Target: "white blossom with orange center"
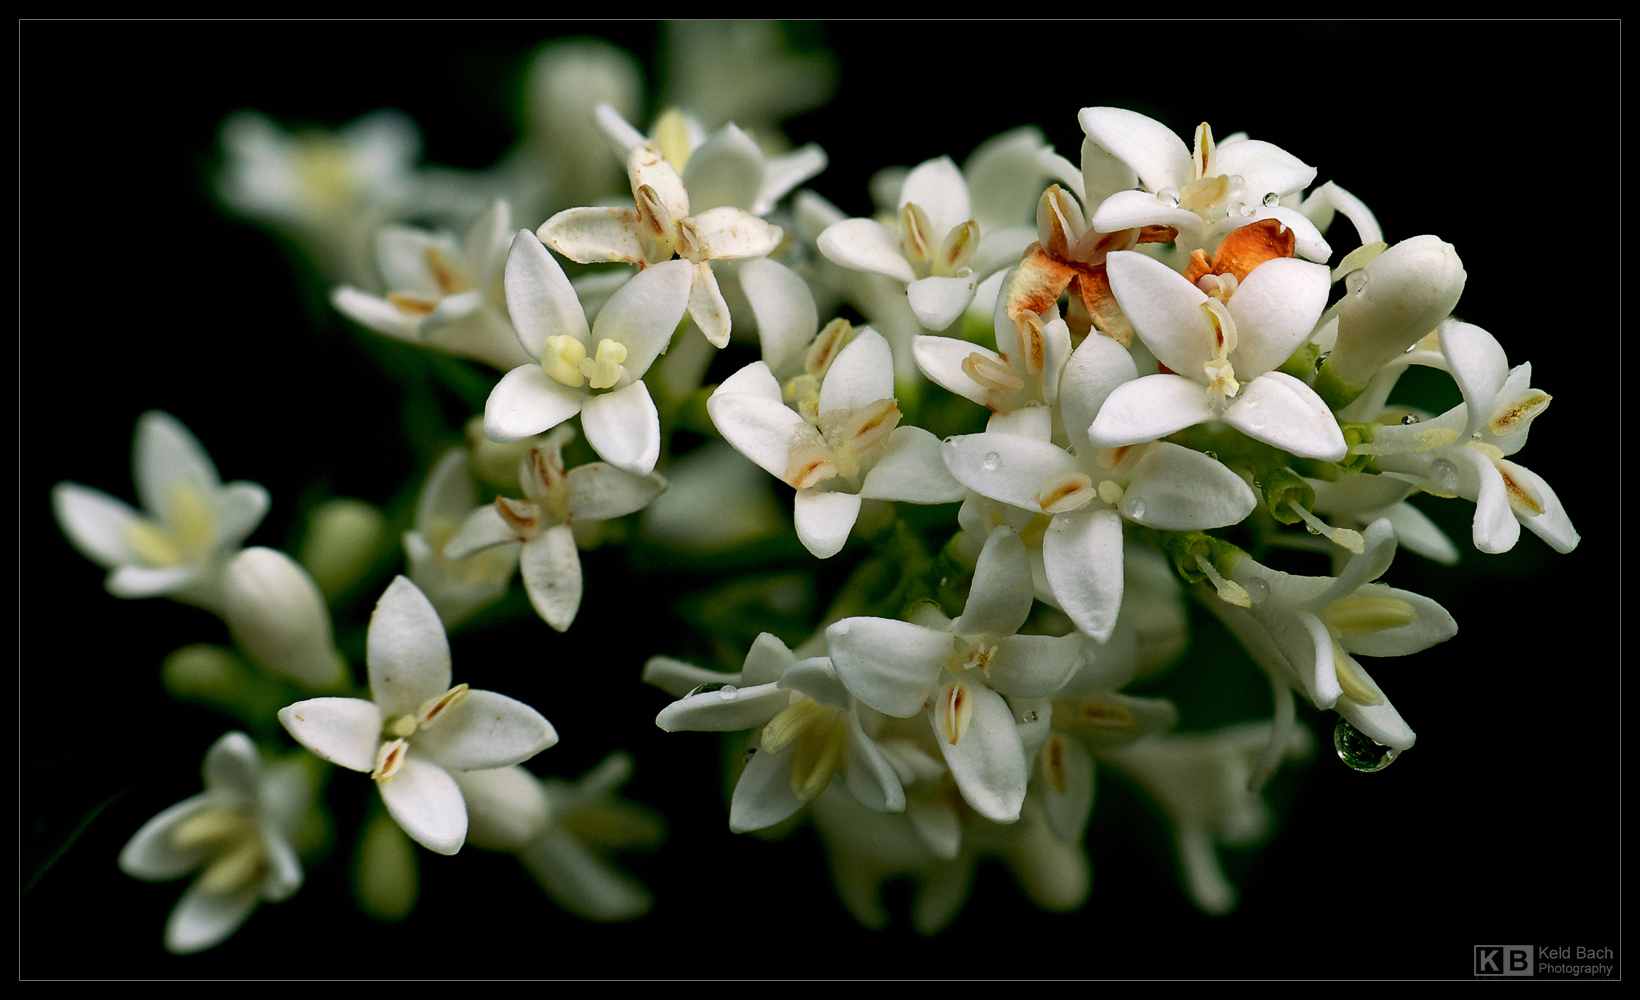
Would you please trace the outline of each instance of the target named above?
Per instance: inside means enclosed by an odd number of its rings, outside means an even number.
[[[278,718],[294,739],[323,760],[372,776],[390,815],[412,839],[438,854],[457,854],[467,834],[467,810],[451,772],[499,768],[521,763],[558,742],[553,726],[531,707],[499,694],[451,684],[450,654],[444,628],[430,602],[407,578],[397,577],[378,602],[367,633],[367,663],[372,700],[319,697],[281,708]]]
[[[927,504],[959,501],[964,492],[944,468],[938,440],[921,428],[902,426],[895,396],[893,360],[887,342],[869,327],[854,333],[846,323],[828,325],[812,343],[804,374],[782,386],[764,361],[755,362],[724,381],[707,402],[713,424],[738,451],[798,491],[794,511],[797,536],[814,555],[826,559],[841,550],[858,517],[862,499],[885,499]],[[835,351],[837,341],[846,339],[846,345]]]
[[[839,679],[858,700],[887,715],[906,718],[925,712],[950,772],[967,803],[987,819],[1006,824],[1018,820],[1030,771],[1021,726],[1046,728],[1046,719],[1018,720],[1009,700],[1046,699],[1059,690],[1077,667],[1081,654],[1081,636],[1017,635],[1031,610],[1034,590],[1024,544],[1010,527],[996,527],[980,553],[964,613],[953,622],[926,604],[911,622],[865,617],[846,618],[826,629],[827,647]]]

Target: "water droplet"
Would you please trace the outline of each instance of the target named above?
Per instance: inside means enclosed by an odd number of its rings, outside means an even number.
[[[1033,710],[1024,713],[1021,720],[1026,723],[1033,723],[1038,721],[1039,716],[1037,712]]]
[[[1203,453],[1208,458],[1216,461],[1218,457],[1215,451],[1208,450]]]
[[[1449,493],[1456,493],[1458,486],[1458,476],[1456,468],[1449,459],[1438,459],[1431,463],[1430,471],[1431,477],[1440,489]]]
[[[845,635],[849,634],[850,627],[848,621],[843,621],[832,626],[832,629],[839,635]]]
[[[1416,415],[1408,414],[1401,417],[1400,422],[1403,425],[1410,425],[1418,423],[1419,419]]]
[[[724,684],[719,688],[718,693],[721,699],[727,701],[734,700],[738,693],[738,689],[734,685],[728,684]]]
[[[1316,527],[1312,525],[1307,525],[1307,532],[1313,535],[1320,535],[1320,530]]]
[[[1144,517],[1146,510],[1146,506],[1142,500],[1137,500],[1132,503],[1130,511],[1130,516],[1134,519],[1140,519]]]
[[[1315,370],[1319,372],[1331,352],[1323,352],[1318,355],[1315,362]]]
[[[1417,341],[1407,347],[1404,353],[1409,354],[1417,350],[1421,342]]]
[[[996,470],[999,464],[1000,458],[999,454],[995,452],[989,452],[984,456],[982,464],[985,471],[992,471]]]
[[[1380,744],[1363,734],[1345,719],[1341,717],[1335,727],[1334,736],[1335,749],[1340,759],[1348,766],[1358,771],[1369,772],[1380,771],[1389,766],[1399,755],[1400,751]]]
[[[1264,195],[1262,202],[1264,206],[1271,207],[1275,206],[1279,203],[1280,199],[1278,194],[1274,192],[1269,192]]]
[[[1240,203],[1237,210],[1239,215],[1243,217],[1249,217],[1255,214],[1256,210],[1253,206],[1245,203]]]
[[[1255,602],[1261,601],[1268,596],[1269,592],[1268,584],[1263,580],[1255,577],[1246,583],[1245,588],[1248,592],[1251,599]]]
[[[726,688],[732,693],[728,696],[732,699],[735,688],[731,685],[723,683],[705,683],[695,687],[688,692],[685,697],[693,697],[704,693],[719,692]]]
[[[1179,193],[1174,189],[1170,187],[1162,189],[1156,193],[1156,200],[1170,208],[1176,208],[1180,204]]]

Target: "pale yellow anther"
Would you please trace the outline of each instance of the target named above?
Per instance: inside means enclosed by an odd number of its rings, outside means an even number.
[[[1366,634],[1406,626],[1419,619],[1416,610],[1410,602],[1393,596],[1357,593],[1329,604],[1319,616],[1334,634],[1340,636]]]
[[[575,337],[568,335],[559,335],[547,338],[541,358],[541,364],[546,374],[561,384],[573,388],[578,388],[585,382],[581,364],[586,358],[585,345]]]
[[[1180,192],[1180,207],[1203,215],[1221,206],[1228,198],[1230,187],[1229,178],[1223,175],[1202,177],[1186,185]]]
[[[1193,164],[1195,179],[1200,180],[1214,173],[1216,146],[1209,123],[1201,122],[1194,131]]]
[[[937,693],[934,702],[934,714],[938,736],[952,745],[957,744],[966,730],[974,710],[974,697],[962,680],[953,680],[942,686]]]
[[[1232,363],[1228,359],[1217,358],[1204,363],[1204,371],[1208,379],[1208,392],[1214,396],[1233,397],[1239,392],[1240,383],[1236,380]]]
[[[449,260],[441,248],[433,244],[427,244],[424,250],[424,258],[430,272],[443,295],[448,296],[467,290],[471,284],[460,268]]]
[[[669,108],[659,115],[654,124],[654,142],[665,159],[681,174],[686,167],[692,151],[686,117],[676,108]]]
[[[1046,513],[1055,514],[1075,510],[1089,503],[1097,494],[1089,477],[1079,472],[1066,472],[1048,478],[1037,491],[1035,499],[1041,510]]]
[[[779,713],[764,726],[762,737],[762,750],[768,753],[778,753],[804,732],[835,711],[805,696]]]
[[[531,540],[538,535],[542,527],[542,522],[539,508],[533,503],[497,496],[495,503],[496,510],[509,527],[521,541]]]
[[[1003,393],[1014,393],[1024,388],[1024,380],[1005,365],[974,351],[961,362],[962,371],[976,383],[987,389]]]
[[[1125,493],[1124,489],[1114,481],[1106,479],[1100,482],[1097,489],[1100,499],[1112,507],[1118,506],[1121,502]]]
[[[1478,440],[1467,442],[1466,446],[1480,452],[1485,455],[1495,463],[1502,461],[1505,456],[1500,447]]]
[[[901,416],[895,398],[889,397],[872,402],[852,412],[829,438],[841,449],[846,449],[856,455],[863,455],[885,441],[899,423]]]
[[[831,449],[821,446],[809,446],[793,450],[787,469],[781,478],[798,490],[813,488],[819,484],[838,475],[839,469]]]
[[[424,296],[409,293],[393,291],[385,296],[387,301],[405,315],[418,318],[424,317],[430,314],[437,308],[438,300]]]
[[[435,724],[451,709],[467,697],[470,687],[464,683],[455,686],[443,694],[427,700],[420,707],[417,713],[417,721],[422,729],[430,728]]]
[[[1440,448],[1455,441],[1458,435],[1456,430],[1448,428],[1426,428],[1413,435],[1416,442],[1415,452],[1421,454]]]
[[[416,733],[418,726],[418,720],[415,714],[405,714],[390,721],[384,728],[384,733],[398,739],[405,739]]]
[[[976,251],[980,242],[980,231],[977,223],[973,220],[968,220],[950,231],[943,240],[933,263],[933,274],[941,276],[955,276],[959,270],[967,264]]]
[[[901,235],[901,248],[905,259],[915,265],[928,262],[934,253],[930,232],[931,224],[926,212],[918,205],[909,202],[900,208],[899,216]]]
[[[839,317],[827,323],[814,338],[805,355],[804,369],[806,373],[818,379],[824,376],[840,351],[854,339],[855,332],[850,322]]]
[[[1313,533],[1320,534],[1346,550],[1358,555],[1364,553],[1364,539],[1360,533],[1352,529],[1331,527],[1300,504],[1295,498],[1288,501],[1289,505],[1309,527]]]
[[[199,880],[200,889],[217,896],[227,896],[251,887],[263,877],[265,870],[265,852],[260,835],[245,837],[216,856],[204,869]]]
[[[1196,560],[1198,566],[1214,586],[1220,599],[1233,605],[1244,608],[1251,608],[1252,602],[1249,593],[1238,583],[1219,574],[1211,562],[1203,556],[1197,555]]]
[[[794,756],[791,784],[792,791],[799,801],[807,802],[817,797],[827,787],[841,762],[846,746],[846,727],[841,713],[835,710],[827,710],[827,716],[819,720],[798,739],[793,750]]]
[[[178,849],[185,850],[229,842],[254,833],[255,828],[249,817],[239,810],[228,808],[218,808],[203,811],[178,824],[171,832],[171,843]]]
[[[1494,463],[1502,477],[1510,506],[1515,513],[1521,516],[1531,517],[1541,515],[1546,509],[1545,501],[1534,484],[1519,474],[1520,467],[1508,462],[1499,460]]]
[[[1385,698],[1360,672],[1340,643],[1335,639],[1332,644],[1336,678],[1345,697],[1362,706],[1374,706],[1383,704]]]
[[[383,743],[378,749],[375,766],[371,774],[372,779],[383,782],[390,780],[402,767],[405,761],[409,745],[406,739],[399,738]]]
[[[1552,399],[1550,395],[1540,390],[1534,390],[1518,398],[1512,399],[1498,406],[1488,423],[1488,429],[1496,436],[1505,436],[1523,431],[1538,416],[1546,409]]]
[[[126,543],[138,557],[152,567],[161,568],[198,560],[209,554],[216,537],[216,518],[203,492],[191,484],[178,482],[169,485],[170,521],[163,525],[143,520],[133,521],[127,530]]]
[[[595,358],[582,357],[578,363],[579,372],[587,377],[590,388],[597,389],[607,389],[615,386],[621,376],[621,367],[628,354],[626,345],[605,337],[597,345]]]
[[[1103,730],[1130,732],[1137,728],[1137,720],[1127,707],[1114,699],[1109,700],[1095,696],[1084,700],[1077,705],[1073,718],[1081,724]]]
[[[1020,314],[1015,323],[1016,339],[1019,350],[1019,357],[1029,375],[1040,378],[1046,363],[1046,343],[1043,334],[1043,322],[1038,314],[1026,311]]]

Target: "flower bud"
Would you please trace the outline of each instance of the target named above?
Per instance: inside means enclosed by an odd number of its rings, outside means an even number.
[[[299,561],[308,571],[327,597],[335,597],[356,585],[375,560],[385,533],[385,518],[377,508],[363,501],[347,498],[336,498],[317,505],[309,513],[308,528],[299,553]]]
[[[1454,248],[1431,234],[1410,238],[1386,250],[1352,279],[1340,316],[1337,342],[1325,365],[1335,379],[1350,387],[1363,387],[1373,374],[1436,328],[1451,312],[1462,293],[1467,275]]]
[[[237,643],[250,658],[266,669],[316,691],[341,681],[345,664],[333,647],[331,622],[322,595],[311,577],[295,562],[279,551],[258,547],[243,550],[224,569],[224,616]]]
[[[414,846],[398,825],[384,809],[372,816],[361,835],[354,860],[352,879],[355,900],[363,911],[380,920],[391,922],[403,920],[414,909],[419,893],[419,867]]]

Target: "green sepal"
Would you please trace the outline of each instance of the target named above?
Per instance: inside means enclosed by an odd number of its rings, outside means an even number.
[[[1336,375],[1328,362],[1323,362],[1317,371],[1312,387],[1324,402],[1335,412],[1347,406],[1365,391],[1366,385],[1349,385]]]
[[[1229,577],[1237,561],[1247,554],[1239,547],[1200,531],[1176,532],[1149,532],[1184,581],[1193,585],[1208,579],[1197,563],[1197,557],[1204,557],[1221,576]]]
[[[1303,520],[1290,505],[1295,501],[1307,510],[1315,507],[1314,489],[1308,485],[1301,476],[1285,465],[1271,464],[1255,468],[1255,486],[1259,489],[1269,513],[1278,521],[1284,524],[1297,524]]]
[[[1355,446],[1373,443],[1376,429],[1381,425],[1377,423],[1341,423],[1340,428],[1350,452],[1343,461],[1335,463],[1340,470],[1348,472],[1364,472],[1373,458],[1369,453],[1354,453]]]

